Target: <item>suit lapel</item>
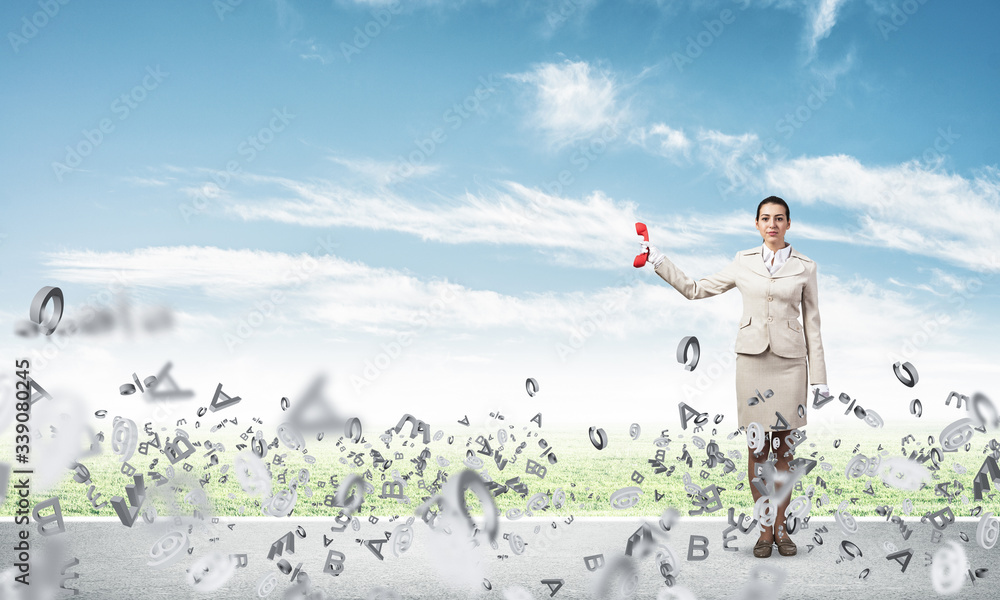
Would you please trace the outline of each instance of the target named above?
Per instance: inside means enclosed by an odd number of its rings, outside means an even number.
[[[800,256],[792,246],[788,259],[776,272],[772,277],[785,277],[797,275],[801,273],[805,270]]]
[[[789,258],[773,275],[769,272],[764,264],[761,249],[758,245],[758,247],[749,249],[742,252],[742,264],[762,277],[773,278],[785,277],[797,275],[803,272],[804,268],[799,258],[800,256],[793,247],[792,249]]]
[[[770,278],[771,276],[764,265],[760,247],[759,247],[746,250],[741,253],[742,263],[743,265],[760,276]]]
[[[788,259],[771,277],[779,278],[797,275],[803,272],[804,270],[800,260],[794,256],[794,249],[793,252]]]

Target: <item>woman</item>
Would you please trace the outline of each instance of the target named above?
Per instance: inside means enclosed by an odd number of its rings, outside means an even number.
[[[790,210],[783,199],[771,195],[758,205],[755,224],[763,239],[761,246],[738,252],[731,263],[722,271],[695,282],[647,242],[641,242],[649,263],[661,277],[688,299],[700,299],[716,295],[737,287],[743,296],[743,313],[736,342],[736,382],[739,426],[745,430],[753,423],[759,423],[765,433],[766,447],[758,454],[748,453],[748,469],[751,479],[756,471],[755,462],[764,462],[770,449],[775,451],[775,470],[788,472],[792,452],[787,439],[790,431],[805,426],[809,393],[806,378],[825,396],[829,395],[821,336],[815,262],[793,249],[784,239],[790,225]],[[784,498],[777,508],[773,527],[763,528],[753,554],[761,558],[769,557],[776,541],[780,555],[796,555],[796,547],[785,530],[785,512],[791,495],[778,487]],[[756,486],[749,485],[755,502],[762,496]],[[801,305],[802,323],[798,320]]]

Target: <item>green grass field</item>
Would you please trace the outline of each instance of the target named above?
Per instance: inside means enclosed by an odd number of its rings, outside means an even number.
[[[674,423],[667,425],[670,440],[663,463],[672,474],[656,474],[650,462],[659,450],[653,443],[665,427],[654,423],[644,424],[637,440],[630,439],[628,424],[606,428],[610,443],[600,452],[591,444],[586,427],[560,431],[541,429],[533,423],[515,425],[498,422],[516,441],[508,440],[501,451],[504,458],[517,460],[501,471],[491,457],[475,453],[491,479],[501,483],[517,476],[528,487],[526,498],[512,490],[496,497],[497,507],[505,513],[512,509],[526,510],[528,498],[537,493],[551,495],[561,488],[567,500],[561,509],[550,507],[534,514],[563,518],[574,516],[657,516],[673,505],[685,516],[694,508],[681,477],[687,472],[698,487],[719,486],[724,509],[711,514],[724,517],[729,506],[748,514],[753,510],[747,471],[745,435],[727,439],[730,429],[704,430],[697,434],[706,444],[713,439],[728,458],[739,452],[735,471],[724,475],[722,464],[709,470],[701,464],[708,456],[694,445],[694,425],[684,432]],[[499,448],[498,431],[475,430],[455,423],[443,428],[442,438],[425,446],[420,437],[409,439],[409,425],[387,445],[378,439],[383,430],[365,432],[366,443],[355,444],[328,436],[322,442],[311,439],[306,450],[316,461],[309,465],[304,454],[281,445],[269,449],[265,459],[271,466],[273,492],[288,488],[278,481],[283,473],[287,483],[297,478],[301,469],[309,469],[309,482],[299,487],[294,516],[334,516],[340,511],[325,504],[326,497],[335,493],[331,480],[342,482],[350,473],[369,474],[375,492],[367,495],[358,515],[412,515],[441,470],[450,475],[463,470],[468,451],[482,448],[475,441],[480,434],[492,435],[491,448]],[[969,449],[947,454],[925,489],[905,492],[885,485],[878,476],[848,479],[844,469],[856,452],[867,456],[901,456],[901,439],[910,432],[917,438],[906,446],[907,452],[929,450],[928,436],[938,437],[941,427],[875,429],[845,418],[838,449],[831,435],[811,432],[795,454],[829,464],[829,471],[819,464],[802,481],[805,490],[821,476],[828,488],[816,486],[811,515],[832,515],[841,501],[856,498],[849,510],[856,516],[875,516],[877,507],[887,505],[900,515],[905,498],[912,502],[912,514],[919,515],[951,505],[955,516],[970,515],[975,507],[1000,514],[1000,501],[992,488],[981,502],[973,500],[973,477],[982,467],[991,436],[975,433]],[[165,474],[169,459],[153,447],[145,457],[137,453],[128,461],[144,478],[149,497],[143,509],[154,506],[158,515],[191,515],[195,507],[184,499],[206,473],[211,479],[204,487],[211,506],[204,516],[261,516],[260,498],[243,492],[232,466],[246,424],[241,428],[229,427],[215,433],[187,428],[193,442],[204,444],[189,458],[174,465],[175,478],[160,486],[146,473],[150,470]],[[111,453],[110,423],[103,421],[105,438],[101,454],[84,460],[100,502],[125,493],[125,485],[133,481],[122,473],[119,457]],[[50,491],[31,495],[30,505],[58,495],[63,516],[116,516],[110,505],[95,510],[87,496],[89,485],[76,483],[69,468],[63,480]],[[410,503],[379,497],[384,479],[391,481],[393,470],[410,477],[404,492]],[[624,510],[613,509],[608,499],[618,489],[636,485],[643,492],[634,506]],[[209,466],[204,440],[226,446],[216,465]],[[430,451],[422,480],[414,472],[414,460],[424,448]],[[0,442],[2,462],[12,462],[11,431]],[[960,485],[966,488],[950,499],[935,492],[935,485],[947,482],[951,493]],[[14,515],[17,501],[10,489],[0,515]],[[386,470],[373,467],[371,449],[393,462]],[[525,472],[529,458],[546,468],[545,478]],[[541,456],[543,438],[559,459],[553,465]],[[692,468],[679,460],[685,444],[693,459]],[[261,426],[269,443],[275,439],[275,427]],[[474,513],[479,501],[468,491],[468,502]],[[176,430],[155,428],[163,439]],[[222,466],[228,465],[228,477],[219,480]],[[817,507],[817,501],[825,492],[829,501]],[[362,466],[355,466],[356,452],[361,452]],[[283,456],[282,465],[272,464],[275,456]],[[191,464],[191,472],[184,471],[183,463]],[[152,437],[140,434],[140,442]]]

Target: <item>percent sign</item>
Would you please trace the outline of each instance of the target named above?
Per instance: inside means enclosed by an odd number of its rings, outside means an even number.
[[[766,390],[762,396],[761,392],[755,388],[755,395],[747,400],[749,406],[754,406],[760,403],[765,401],[765,398],[770,398],[773,396],[773,392],[770,388]]]
[[[847,415],[851,413],[853,408],[856,417],[863,419],[866,415],[866,410],[860,406],[855,406],[857,399],[853,399],[845,393],[841,393],[839,399],[844,404],[850,404],[844,414]]]
[[[873,410],[867,410],[859,405],[856,406],[856,399],[852,399],[845,393],[840,393],[839,400],[844,404],[850,404],[844,414],[847,415],[853,412],[856,417],[863,420],[871,427],[878,428],[883,426],[884,422],[878,413]]]
[[[131,383],[127,383],[120,386],[120,395],[130,395],[135,393],[137,387],[140,393],[144,393],[143,385],[135,373],[133,373],[133,379],[134,385]],[[157,380],[155,376],[150,376],[145,378],[143,382],[148,389],[152,389],[155,384],[156,384]]]
[[[554,448],[550,447],[548,443],[544,439],[540,439],[538,442],[539,447],[543,448],[543,452],[538,457],[547,457],[549,464],[556,464],[557,460],[556,456],[554,452]]]

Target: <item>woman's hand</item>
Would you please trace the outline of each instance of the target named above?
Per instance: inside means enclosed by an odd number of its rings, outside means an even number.
[[[824,383],[825,384],[814,384],[810,392],[810,397],[814,397],[817,389],[822,397],[829,397],[831,396],[828,385]]]
[[[656,247],[649,244],[649,242],[643,241],[639,241],[642,248],[642,253],[648,253],[648,255],[646,264],[652,264],[654,269],[660,265],[666,256],[659,252]]]

